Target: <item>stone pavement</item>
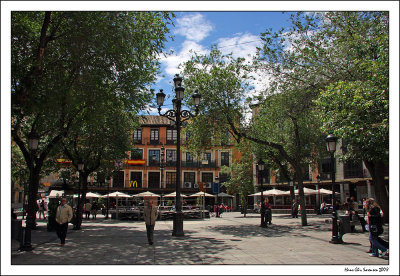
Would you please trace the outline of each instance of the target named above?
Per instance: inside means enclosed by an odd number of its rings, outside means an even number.
[[[143,221],[124,221],[106,220],[100,216],[95,220],[83,220],[82,231],[74,231],[70,225],[65,246],[61,248],[55,232],[46,232],[46,223],[40,220],[38,230],[32,231],[32,243],[35,249],[31,252],[18,252],[19,243],[13,240],[11,251],[11,265],[17,265],[38,264],[43,265],[66,264],[71,265],[112,265],[116,264],[133,265],[138,264],[161,265],[198,265],[213,264],[264,265],[268,264],[281,265],[343,265],[352,267],[357,266],[377,265],[382,266],[389,265],[389,257],[383,258],[370,257],[365,251],[369,248],[368,233],[362,233],[360,225],[356,227],[357,233],[346,234],[343,239],[345,244],[330,244],[331,234],[331,227],[329,216],[308,215],[308,226],[302,227],[299,219],[295,219],[288,215],[274,215],[272,223],[267,229],[258,227],[261,218],[256,214],[248,214],[245,218],[239,212],[223,213],[221,218],[212,217],[209,219],[184,221],[184,227],[185,237],[172,237],[172,221],[158,221],[155,228],[154,245],[147,245],[145,225]],[[388,227],[385,225],[384,239],[388,240]]]

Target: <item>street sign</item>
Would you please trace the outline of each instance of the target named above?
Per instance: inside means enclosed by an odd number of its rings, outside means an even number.
[[[216,194],[220,193],[220,183],[217,183],[213,182],[212,185],[213,183],[212,187],[213,185],[213,193]]]
[[[138,185],[137,181],[130,181],[130,187],[137,187]]]

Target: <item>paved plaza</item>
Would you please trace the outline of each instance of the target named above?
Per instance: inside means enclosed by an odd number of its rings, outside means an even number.
[[[141,264],[154,265],[308,265],[342,265],[341,272],[345,267],[352,268],[374,265],[376,268],[389,265],[389,257],[382,258],[370,257],[365,251],[369,248],[368,233],[361,233],[361,227],[356,227],[357,233],[346,234],[343,239],[345,244],[330,244],[331,232],[330,215],[319,216],[308,215],[309,226],[301,227],[300,218],[295,219],[288,215],[281,214],[274,215],[272,223],[267,229],[258,227],[260,219],[258,214],[248,214],[246,218],[238,212],[223,213],[221,218],[212,217],[209,219],[184,221],[185,237],[172,237],[172,220],[158,221],[155,228],[154,245],[147,245],[145,226],[144,221],[123,221],[107,220],[99,216],[97,220],[84,220],[81,231],[74,231],[70,225],[65,247],[61,247],[55,232],[47,232],[45,221],[39,220],[39,229],[32,232],[32,242],[35,249],[31,252],[24,252],[18,251],[19,244],[16,240],[12,242],[11,265],[27,265],[31,264],[50,265],[60,264],[65,265],[137,265]],[[384,238],[388,240],[388,229],[386,224]]]

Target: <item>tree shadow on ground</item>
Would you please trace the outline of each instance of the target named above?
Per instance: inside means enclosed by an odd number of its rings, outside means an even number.
[[[24,264],[29,265],[35,264],[46,265],[62,264],[61,265],[120,264],[215,264],[222,264],[221,259],[217,255],[225,250],[233,248],[225,240],[209,237],[201,237],[196,234],[199,232],[189,231],[185,231],[185,236],[181,237],[173,237],[170,230],[155,230],[154,237],[154,245],[148,245],[147,240],[146,231],[133,226],[95,225],[84,227],[83,231],[75,231],[69,230],[67,237],[65,246],[60,247],[58,238],[52,238],[45,243],[36,245],[34,250],[30,252],[22,252],[12,257],[12,265]]]

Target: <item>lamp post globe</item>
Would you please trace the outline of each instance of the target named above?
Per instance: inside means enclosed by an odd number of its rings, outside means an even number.
[[[157,105],[160,107],[163,105],[165,98],[166,94],[165,96],[165,93],[163,93],[163,89],[160,89],[160,92],[156,94]]]
[[[177,88],[182,86],[182,77],[178,75],[180,74],[176,74],[173,80],[174,82],[174,88]]]
[[[33,151],[37,150],[38,148],[39,140],[40,138],[38,134],[33,130],[28,134],[28,148]]]
[[[194,104],[197,109],[200,104],[201,96],[198,92],[198,90],[195,90],[195,95],[194,93],[192,97],[193,99],[193,104]]]
[[[330,134],[325,138],[327,149],[331,156],[331,164],[332,168],[331,172],[332,186],[332,237],[330,241],[328,242],[335,244],[339,244],[344,243],[339,235],[337,219],[337,214],[335,196],[335,163],[334,154],[336,150],[336,147],[337,137],[331,134]]]

